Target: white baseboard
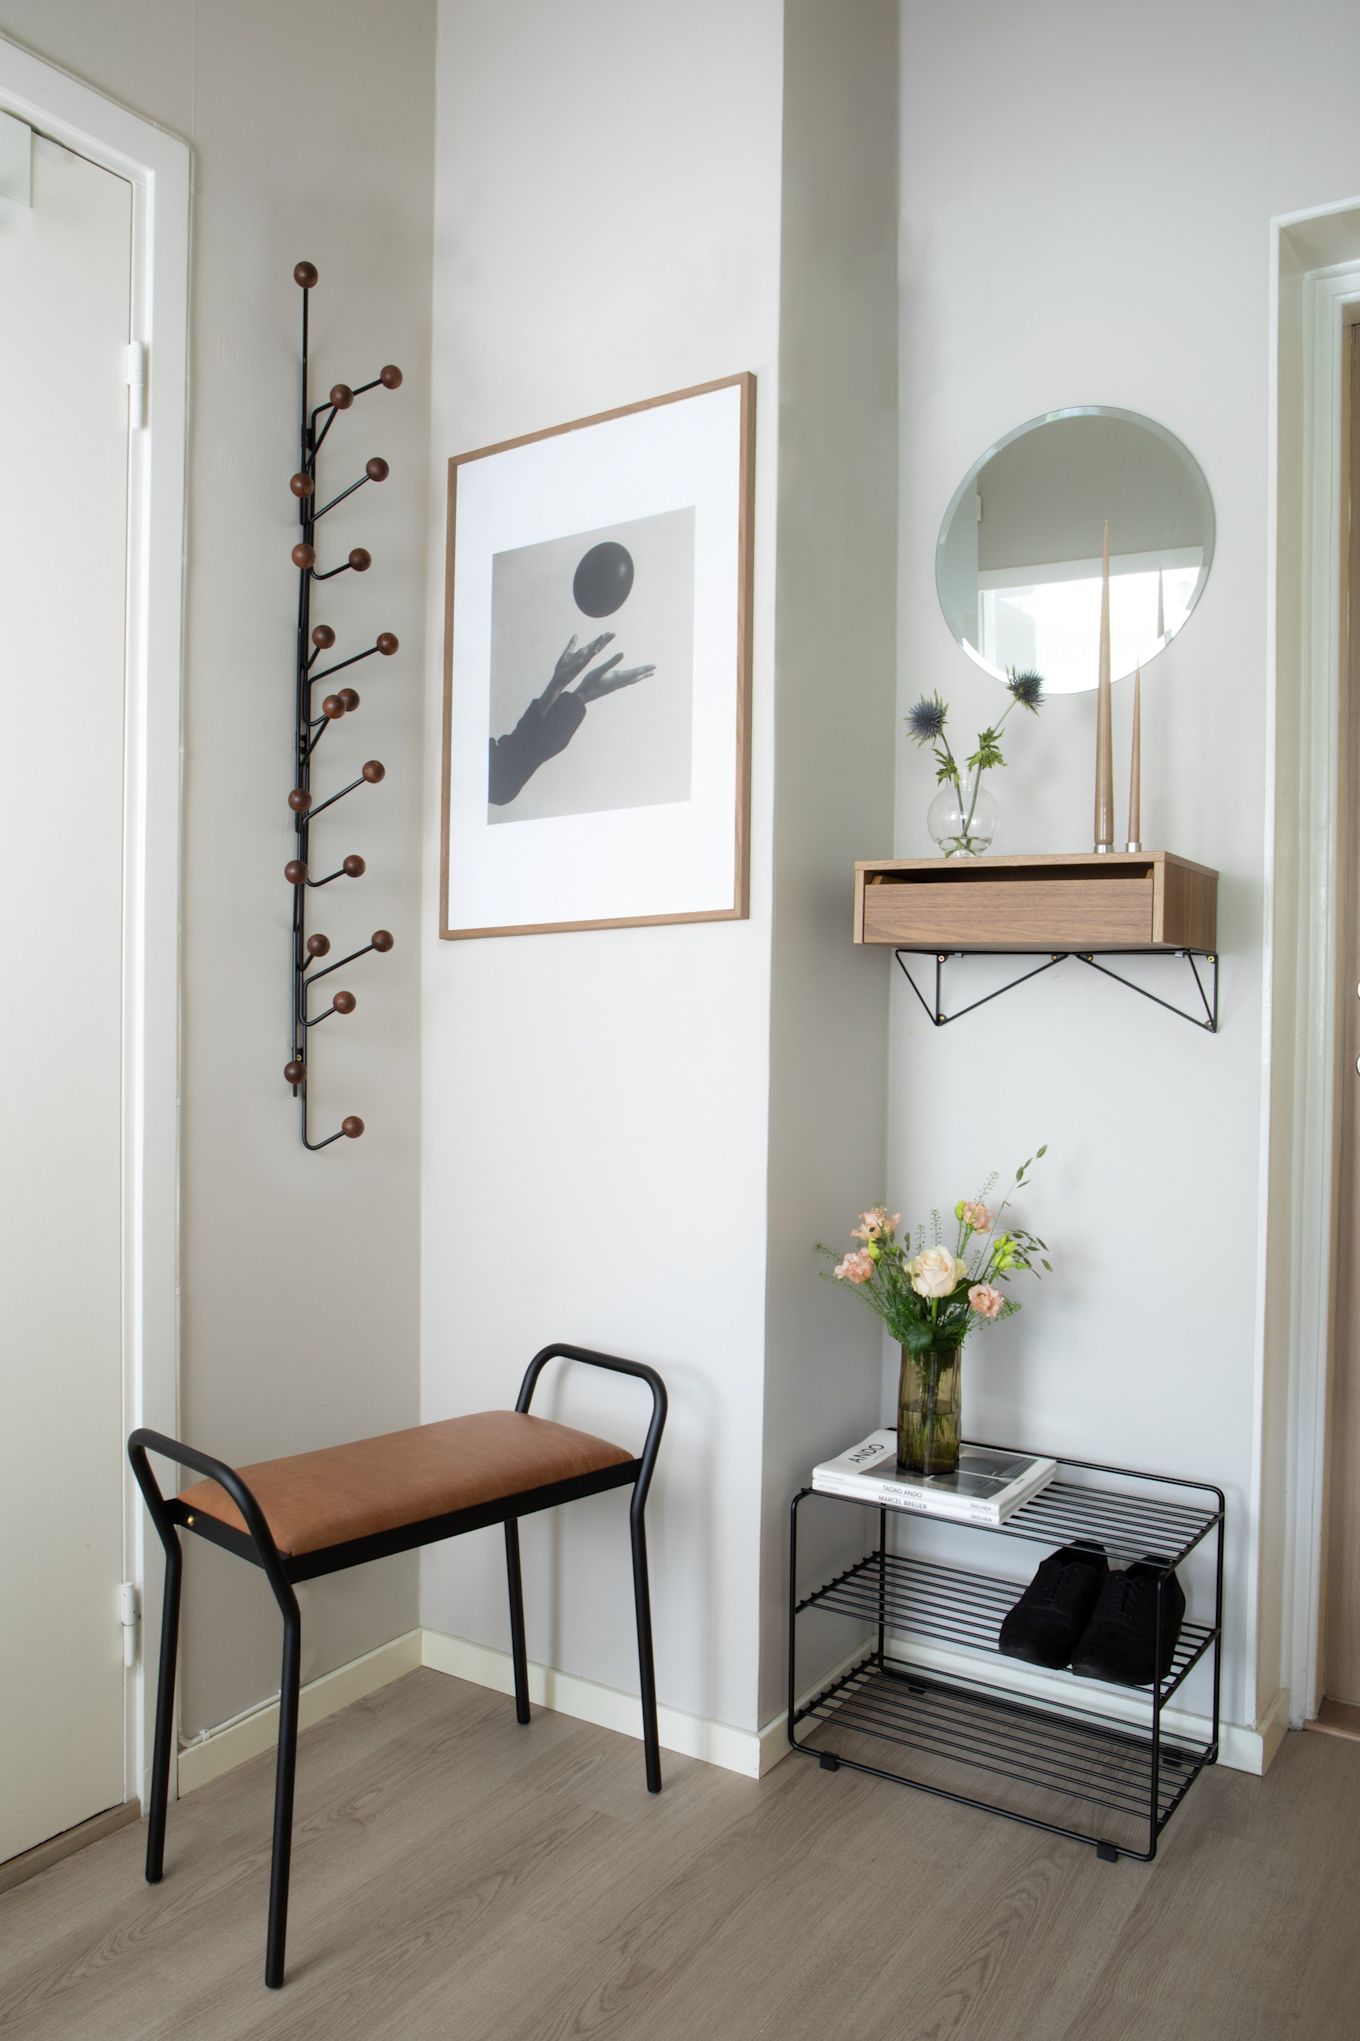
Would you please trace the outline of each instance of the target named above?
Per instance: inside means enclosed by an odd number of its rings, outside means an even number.
[[[414,1630],[301,1687],[299,1721],[304,1729],[421,1666],[421,1631]],[[208,1731],[178,1751],[177,1792],[181,1796],[205,1784],[272,1747],[277,1743],[278,1704],[276,1699]]]
[[[1259,1746],[1259,1763],[1243,1764],[1235,1768],[1253,1771],[1263,1775],[1275,1758],[1289,1730],[1290,1696],[1287,1689],[1280,1688],[1261,1717],[1253,1734]]]
[[[531,1662],[529,1668],[530,1703],[636,1738],[641,1738],[641,1714],[638,1696]],[[658,1708],[658,1730],[662,1748],[698,1759],[753,1778],[768,1769],[761,1735],[663,1705]],[[423,1633],[423,1664],[436,1670],[508,1694],[513,1692],[512,1661],[508,1653],[428,1628]]]
[[[431,1629],[415,1630],[306,1685],[300,1699],[300,1724],[303,1729],[422,1666],[510,1695],[514,1688],[509,1653]],[[782,1710],[757,1733],[662,1705],[657,1712],[662,1748],[753,1778],[762,1777],[787,1754],[786,1715]],[[211,1730],[178,1753],[178,1794],[185,1795],[276,1744],[278,1708],[275,1700]],[[531,1703],[640,1740],[640,1706],[636,1695],[532,1662],[528,1670]],[[1260,1776],[1268,1769],[1288,1729],[1288,1694],[1281,1689],[1254,1728],[1226,1723],[1220,1727],[1219,1761],[1229,1768]],[[1007,1685],[1038,1700],[1073,1701],[1072,1678],[1014,1664],[1007,1666]],[[976,1654],[949,1651],[917,1640],[903,1641],[903,1653],[927,1670],[978,1677],[981,1665]],[[1164,1711],[1166,1733],[1207,1743],[1211,1727],[1207,1718],[1174,1709]],[[1080,1705],[1116,1720],[1124,1713],[1117,1694],[1083,1682]],[[816,1680],[817,1691],[826,1686],[862,1656],[862,1646]]]

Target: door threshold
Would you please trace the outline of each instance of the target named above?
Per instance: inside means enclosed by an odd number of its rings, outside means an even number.
[[[0,1892],[11,1889],[92,1843],[139,1819],[141,1811],[140,1801],[135,1798],[108,1809],[0,1864]]]
[[[1360,1741],[1360,1706],[1342,1703],[1325,1699],[1320,1703],[1318,1716],[1304,1723],[1305,1730],[1339,1737],[1350,1740]]]

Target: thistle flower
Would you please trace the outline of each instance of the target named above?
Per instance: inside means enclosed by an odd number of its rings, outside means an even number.
[[[1042,676],[1032,670],[1019,673],[1011,672],[1006,685],[1015,702],[1036,714],[1045,699]]]
[[[943,738],[948,711],[947,706],[937,693],[931,697],[923,697],[912,707],[906,718],[909,736],[918,744],[937,743]]]

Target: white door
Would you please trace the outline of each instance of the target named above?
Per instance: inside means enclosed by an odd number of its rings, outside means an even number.
[[[123,1536],[122,1184],[123,810],[131,186],[69,150],[33,136],[31,206],[0,199],[0,1108],[0,1851],[2,1861],[125,1799],[124,1673],[118,1602]]]

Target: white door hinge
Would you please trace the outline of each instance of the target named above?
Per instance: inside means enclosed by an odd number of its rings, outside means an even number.
[[[133,341],[128,344],[126,356],[126,380],[129,390],[129,424],[132,429],[143,429],[147,421],[147,394],[148,350],[145,342]]]
[[[140,1618],[136,1585],[131,1582],[122,1582],[119,1586],[119,1619],[122,1629],[124,1666],[131,1668],[135,1663],[137,1654],[138,1630]]]

